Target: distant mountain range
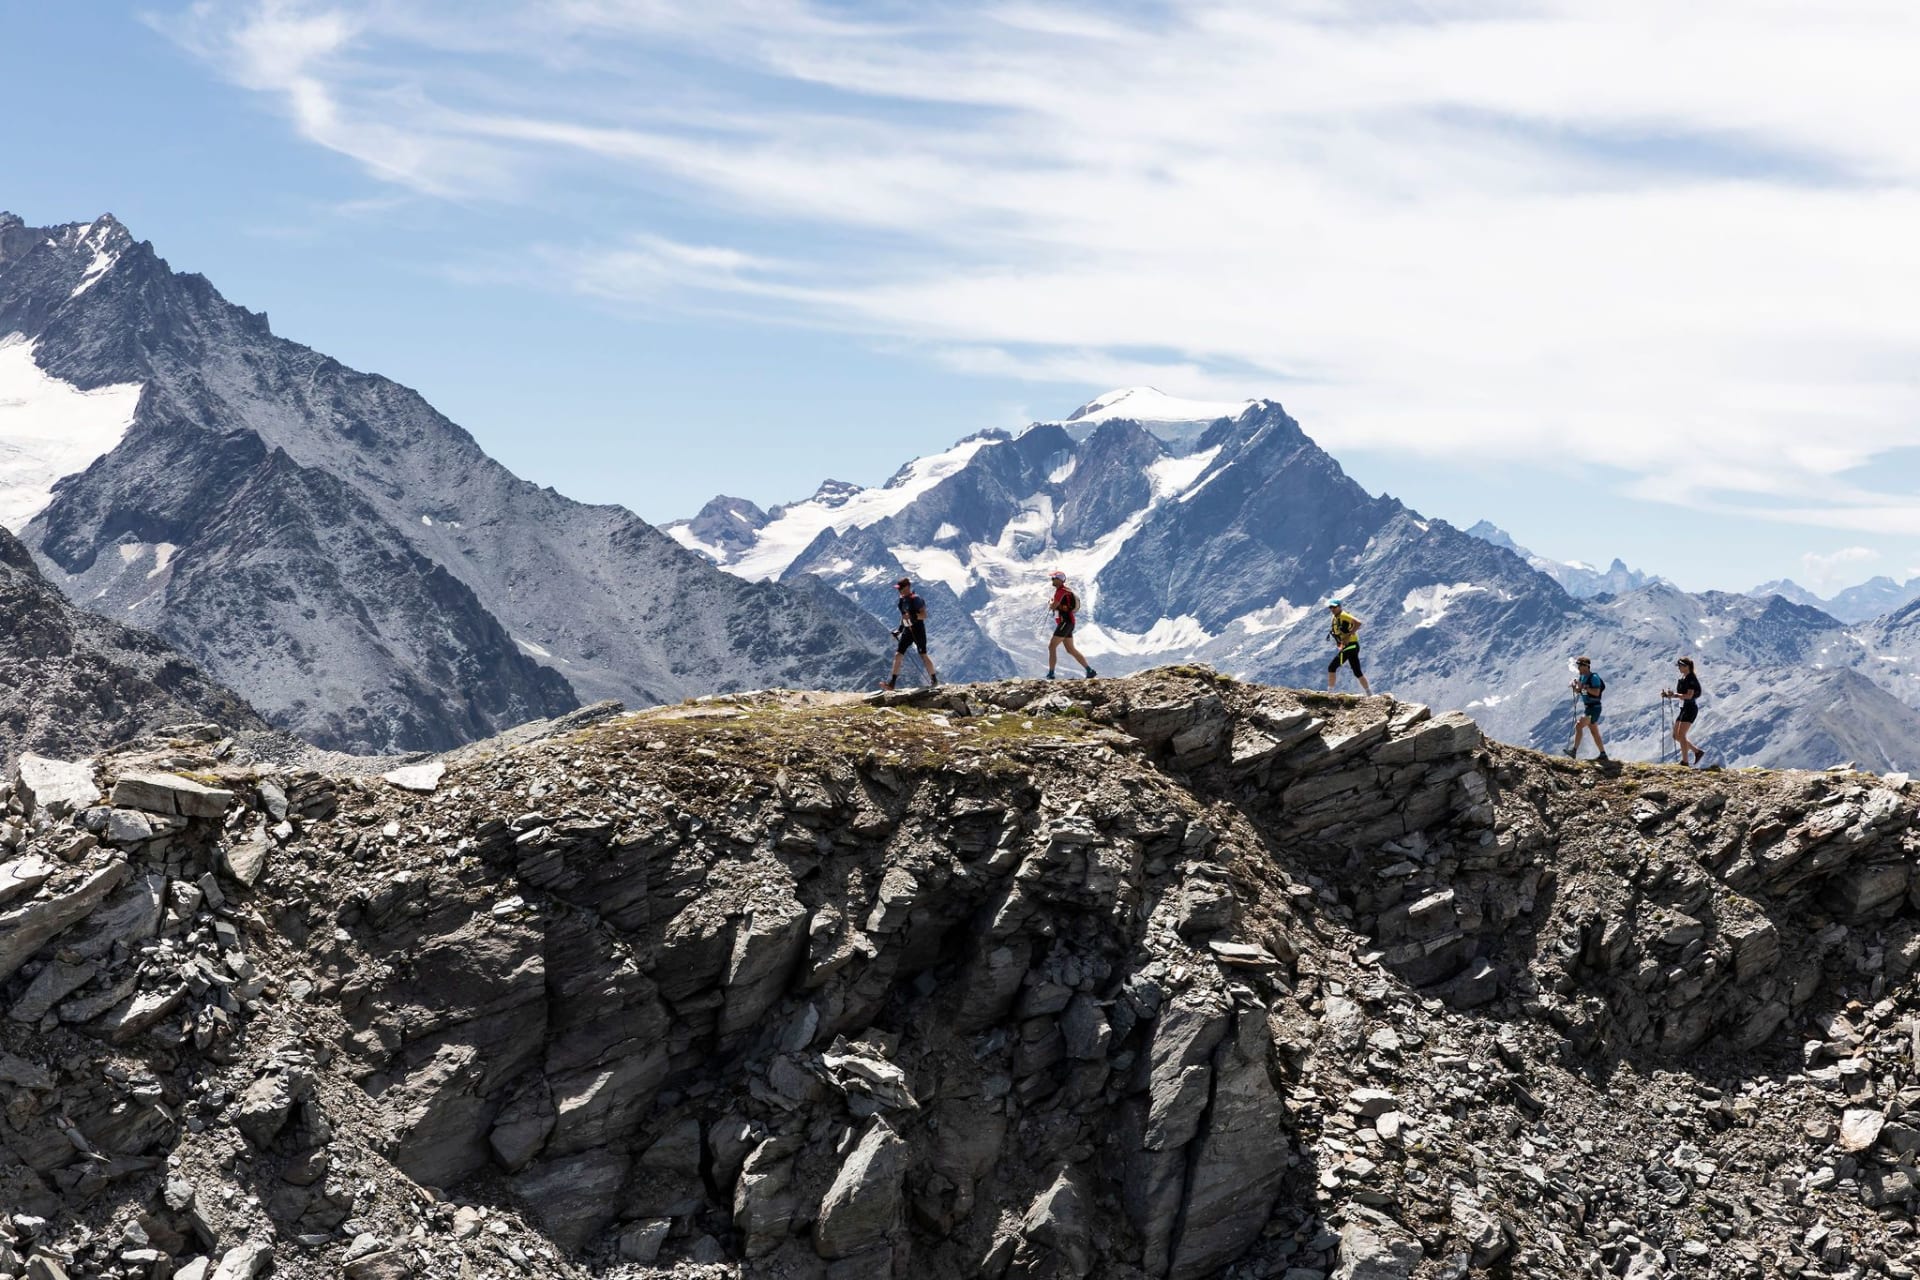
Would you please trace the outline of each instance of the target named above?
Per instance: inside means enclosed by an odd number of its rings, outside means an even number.
[[[204,277],[178,273],[113,219],[41,228],[0,213],[0,513],[63,592],[85,606],[160,635],[279,725],[323,746],[362,751],[444,748],[605,697],[641,704],[742,687],[843,685],[869,679],[886,633],[867,612],[815,584],[753,583],[719,572],[622,507],[585,505],[515,477],[413,391],[272,334],[266,317],[227,302]]]
[[[1204,403],[1126,387],[1020,432],[986,431],[907,465],[877,489],[830,480],[804,499],[770,509],[727,496],[660,530],[619,507],[587,506],[514,477],[415,393],[273,335],[265,317],[226,302],[205,278],[177,273],[113,219],[45,228],[0,214],[0,516],[54,588],[138,638],[143,628],[168,643],[114,669],[144,678],[141,707],[231,706],[325,746],[362,752],[444,748],[601,697],[643,703],[763,685],[870,687],[895,617],[893,579],[911,574],[931,606],[936,653],[950,681],[1042,672],[1049,570],[1070,574],[1085,605],[1079,642],[1104,673],[1187,659],[1268,682],[1313,686],[1324,683],[1326,598],[1338,594],[1366,621],[1364,655],[1381,690],[1472,712],[1497,735],[1540,748],[1562,743],[1571,717],[1567,659],[1588,651],[1611,682],[1607,728],[1622,756],[1656,756],[1668,725],[1658,693],[1683,650],[1697,656],[1710,696],[1699,733],[1729,763],[1906,767],[1920,761],[1920,584],[1879,580],[1822,602],[1783,582],[1757,595],[1683,592],[1640,570],[1545,561],[1485,521],[1465,531],[1359,487],[1274,401]],[[115,655],[139,650],[145,639],[110,640]]]
[[[1890,577],[1878,576],[1824,599],[1788,579],[1772,581],[1753,588],[1748,594],[1758,597],[1777,595],[1797,603],[1816,608],[1845,623],[1862,623],[1891,614],[1920,598],[1920,576],[1901,583]]]
[[[1483,519],[1465,532],[1519,554],[1530,566],[1554,579],[1572,596],[1583,599],[1626,592],[1664,580],[1627,567],[1617,556],[1605,570],[1579,561],[1563,562],[1542,557],[1518,545],[1505,531]]]
[[[1363,652],[1380,688],[1434,705],[1467,708],[1500,737],[1547,750],[1566,744],[1572,717],[1569,659],[1589,652],[1611,685],[1605,728],[1622,756],[1656,758],[1668,733],[1670,707],[1659,698],[1682,652],[1695,656],[1710,693],[1699,734],[1729,764],[1906,766],[1920,761],[1920,686],[1907,674],[1920,659],[1920,619],[1898,614],[1856,629],[1819,610],[1781,597],[1686,592],[1616,561],[1605,571],[1533,557],[1490,523],[1463,530],[1361,489],[1274,401],[1207,405],[1140,388],[1113,391],[1059,420],[971,436],[946,451],[910,462],[878,489],[831,482],[807,499],[765,511],[737,497],[714,498],[695,518],[662,526],[684,546],[749,581],[820,580],[883,619],[893,613],[892,580],[910,573],[931,605],[935,646],[949,679],[1041,673],[1045,665],[1047,572],[1066,571],[1086,603],[1079,643],[1102,673],[1194,659],[1255,681],[1322,685],[1327,657],[1325,599],[1340,595],[1365,621]]]

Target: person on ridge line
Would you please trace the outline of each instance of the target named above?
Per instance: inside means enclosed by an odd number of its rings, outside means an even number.
[[[1053,615],[1055,624],[1049,644],[1047,678],[1055,679],[1058,650],[1063,647],[1069,655],[1083,667],[1086,678],[1094,678],[1097,674],[1074,644],[1073,637],[1078,606],[1077,595],[1068,587],[1065,573],[1056,570],[1049,577],[1055,590],[1049,607]]]
[[[1592,672],[1590,659],[1584,655],[1575,660],[1577,675],[1568,687],[1581,698],[1581,713],[1576,720],[1573,744],[1566,753],[1569,758],[1576,759],[1583,734],[1590,734],[1596,747],[1598,762],[1611,763],[1599,731],[1605,680]]]
[[[896,582],[901,625],[892,632],[898,642],[890,675],[880,686],[890,691],[895,688],[904,656],[910,646],[916,647],[931,686],[938,686],[939,681],[934,665],[927,652],[926,607],[924,600],[913,592],[910,578],[904,577]]]
[[[1706,753],[1690,741],[1689,734],[1698,713],[1697,700],[1704,691],[1695,673],[1693,659],[1683,656],[1676,660],[1680,674],[1674,689],[1661,691],[1663,699],[1680,699],[1681,703],[1672,731],[1672,736],[1679,749],[1682,766],[1698,766]],[[1693,758],[1689,761],[1689,752]]]
[[[1345,611],[1342,600],[1336,597],[1327,601],[1331,616],[1328,635],[1337,650],[1327,669],[1327,687],[1330,692],[1335,689],[1339,668],[1344,664],[1349,666],[1361,685],[1365,694],[1371,695],[1370,684],[1362,668],[1358,636],[1362,623],[1357,617]]]

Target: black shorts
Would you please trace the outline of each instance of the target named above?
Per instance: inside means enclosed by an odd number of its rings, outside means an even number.
[[[898,633],[896,654],[903,654],[911,647],[916,647],[923,656],[927,650],[927,639],[924,620],[917,620],[902,626]]]
[[[1074,618],[1069,617],[1056,622],[1052,635],[1056,638],[1070,638],[1074,634],[1075,624]]]
[[[1681,723],[1692,723],[1696,721],[1698,713],[1697,705],[1682,705],[1677,715],[1677,721]]]
[[[1364,678],[1360,657],[1360,646],[1356,643],[1341,647],[1327,667],[1329,675],[1335,674],[1343,663],[1348,664],[1356,677]]]

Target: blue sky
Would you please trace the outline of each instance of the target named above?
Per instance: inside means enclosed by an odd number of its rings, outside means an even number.
[[[1744,3],[1449,3],[825,3],[807,0],[103,0],[11,10],[0,62],[0,205],[44,224],[114,212],[180,268],[200,271],[287,336],[418,388],[521,475],[661,521],[723,490],[767,503],[806,495],[826,475],[868,483],[972,430],[1058,416],[1111,387],[1147,383],[1179,395],[1276,397],[1365,484],[1464,526],[1486,516],[1544,555],[1630,562],[1699,589],[1791,576],[1821,588],[1920,570],[1920,314],[1919,141],[1886,125],[1920,108],[1906,56],[1920,38],[1920,15],[1891,0],[1843,0],[1817,9]]]

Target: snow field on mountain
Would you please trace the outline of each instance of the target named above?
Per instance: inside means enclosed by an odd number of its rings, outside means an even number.
[[[1168,395],[1151,386],[1115,389],[1089,402],[1065,421],[1074,425],[1093,425],[1113,419],[1129,419],[1143,424],[1178,423],[1208,424],[1221,418],[1236,418],[1258,402],[1253,400],[1231,401],[1212,401],[1188,399]]]
[[[1313,610],[1311,606],[1293,604],[1283,596],[1272,605],[1243,615],[1237,622],[1248,635],[1288,631]]]
[[[963,441],[947,451],[914,461],[881,488],[856,490],[837,504],[816,498],[789,506],[763,529],[753,547],[730,564],[717,548],[696,547],[682,529],[673,531],[677,539],[690,548],[711,555],[729,571],[749,580],[777,578],[827,528],[839,532],[866,526],[906,509],[911,503],[945,479],[961,470],[977,451],[992,441],[981,437]]]
[[[1416,629],[1432,627],[1444,618],[1452,602],[1463,595],[1484,592],[1485,588],[1469,582],[1449,584],[1436,584],[1408,592],[1403,600],[1402,612],[1423,614],[1422,618],[1416,625]]]
[[[685,548],[718,564],[725,564],[726,553],[724,549],[704,541],[695,536],[685,524],[675,524],[670,526],[662,526],[663,531]]]
[[[1159,460],[1146,467],[1155,500],[1163,500],[1171,496],[1183,495],[1208,468],[1220,452],[1220,446],[1185,456],[1170,456]]]
[[[973,611],[974,619],[989,638],[1018,662],[1029,662],[1044,649],[1051,632],[1049,572],[1064,572],[1082,602],[1075,643],[1091,661],[1105,655],[1130,657],[1187,655],[1215,639],[1191,614],[1159,619],[1144,632],[1132,633],[1103,626],[1098,620],[1098,576],[1159,506],[1187,495],[1220,453],[1217,447],[1194,455],[1162,457],[1145,468],[1153,496],[1148,504],[1089,546],[1063,548],[1054,544],[1057,515],[1051,495],[1033,495],[992,544],[974,543],[963,548],[892,546],[887,549],[916,579],[943,582],[961,596],[978,584],[987,588],[989,602]]]
[[[17,333],[0,337],[0,525],[17,532],[48,503],[55,481],[84,469],[118,445],[132,421],[142,388],[140,383],[117,384],[86,391],[42,371],[33,357],[36,344]]]

